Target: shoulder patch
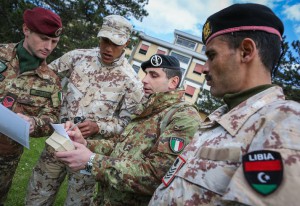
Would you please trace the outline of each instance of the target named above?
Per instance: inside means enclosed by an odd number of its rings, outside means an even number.
[[[4,72],[7,68],[7,65],[5,63],[0,60],[0,73]]]
[[[270,195],[272,193],[279,187],[282,181],[283,177],[283,165],[281,156],[279,152],[272,151],[266,150],[259,150],[261,151],[256,151],[248,153],[244,155],[242,161],[244,174],[245,178],[251,187],[258,193],[264,196]]]
[[[178,153],[182,151],[184,149],[185,143],[184,139],[177,137],[170,137],[169,144],[170,148],[174,153]]]
[[[15,102],[18,97],[18,96],[12,93],[8,92],[4,98],[3,98],[2,102],[3,106],[4,106],[9,109],[12,110],[13,106]]]
[[[175,160],[173,164],[170,168],[169,170],[166,174],[162,179],[162,181],[166,188],[167,187],[168,187],[175,177],[175,176],[177,173],[182,167],[186,162],[186,160],[182,157],[179,155]]]

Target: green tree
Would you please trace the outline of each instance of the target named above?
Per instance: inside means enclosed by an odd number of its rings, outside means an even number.
[[[148,0],[67,0],[0,0],[0,42],[2,43],[19,42],[23,37],[22,28],[23,20],[22,16],[25,9],[32,8],[38,6],[49,9],[60,15],[63,23],[63,34],[57,47],[48,59],[49,62],[59,57],[68,51],[78,48],[89,48],[96,47],[98,44],[97,34],[102,24],[103,17],[112,14],[118,14],[128,19],[133,17],[141,21],[143,17],[148,15],[147,11],[143,8],[148,4]]]
[[[285,94],[287,98],[295,101],[300,102],[300,41],[296,40],[291,43],[291,48],[288,43],[284,41],[283,51],[284,53],[283,57],[280,62],[278,70],[273,80],[273,83],[282,86]]]
[[[196,105],[199,109],[201,111],[208,115],[209,114],[211,113],[219,107],[223,105],[224,104],[223,100],[212,96],[209,90],[203,89],[199,94],[199,98],[196,104]]]

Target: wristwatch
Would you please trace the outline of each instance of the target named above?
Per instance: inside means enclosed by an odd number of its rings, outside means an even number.
[[[85,168],[86,172],[87,172],[91,173],[93,165],[93,161],[95,157],[96,154],[94,152],[90,157],[88,162],[86,164]]]

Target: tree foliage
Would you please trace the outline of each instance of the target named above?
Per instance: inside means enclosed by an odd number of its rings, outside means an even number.
[[[295,101],[300,102],[300,41],[296,40],[291,43],[291,48],[288,43],[284,41],[284,50],[283,48],[284,55],[280,62],[278,71],[277,71],[276,75],[273,80],[273,83],[280,85],[282,87],[287,98]]]
[[[59,57],[68,51],[78,48],[89,48],[96,47],[98,44],[97,34],[102,24],[103,17],[112,14],[118,14],[128,19],[133,17],[139,20],[148,15],[147,11],[143,8],[148,4],[148,0],[67,0],[0,0],[0,42],[3,43],[19,42],[23,37],[22,29],[23,19],[23,13],[26,9],[38,6],[51,10],[58,14],[61,18],[63,23],[63,34],[57,47],[48,59],[49,62]]]
[[[223,105],[224,104],[223,100],[212,96],[209,90],[203,89],[199,94],[199,98],[197,103],[196,104],[200,111],[201,111],[208,115],[209,114],[211,113],[219,107]]]

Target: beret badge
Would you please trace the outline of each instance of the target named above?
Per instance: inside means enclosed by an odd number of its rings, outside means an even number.
[[[160,57],[161,56],[155,55],[151,57],[151,61],[150,59],[152,65],[156,67],[160,66],[162,63],[162,58]]]
[[[209,21],[207,21],[204,26],[203,29],[203,36],[205,41],[206,41],[208,37],[209,37],[212,32],[211,26]]]
[[[62,32],[62,28],[60,28],[55,31],[55,35],[56,37],[60,36]]]

